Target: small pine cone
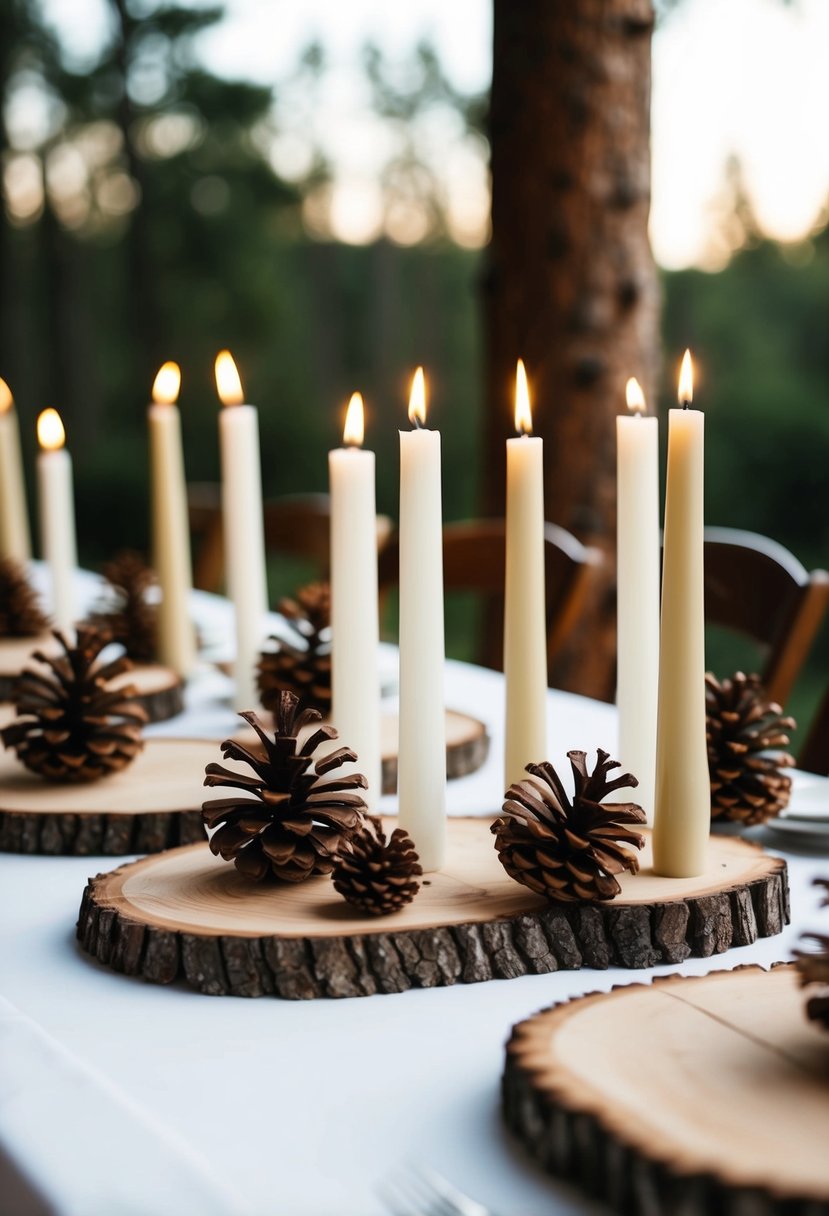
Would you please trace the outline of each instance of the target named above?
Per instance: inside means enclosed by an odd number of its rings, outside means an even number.
[[[274,711],[283,690],[295,693],[305,707],[316,709],[325,717],[331,712],[331,669],[330,586],[325,582],[316,582],[301,588],[294,598],[285,598],[279,602],[278,609],[294,629],[294,639],[272,637],[273,648],[261,653],[257,670],[258,686],[261,703],[266,710]]]
[[[499,859],[512,878],[554,902],[610,900],[622,890],[614,875],[626,870],[635,874],[639,867],[638,858],[628,845],[641,850],[645,838],[628,825],[645,823],[646,815],[640,806],[630,803],[601,804],[601,800],[616,789],[638,786],[638,780],[627,773],[608,781],[607,774],[621,765],[599,748],[594,772],[587,774],[585,752],[574,750],[567,753],[573,773],[575,792],[571,802],[555,769],[548,763],[526,765],[531,778],[516,783],[508,789],[502,815],[491,826]]]
[[[806,1014],[810,1020],[820,1023],[824,1029],[829,1030],[829,936],[812,932],[803,939],[815,943],[812,949],[795,951],[795,962],[802,987],[813,985],[818,986],[817,991],[808,997],[806,1004]],[[829,879],[816,879],[814,884],[824,889],[823,906],[829,905]]]
[[[134,686],[112,686],[113,679],[132,667],[125,656],[107,664],[98,664],[98,656],[111,639],[93,628],[80,626],[74,647],[62,633],[53,633],[64,652],[56,657],[36,650],[32,657],[49,670],[25,669],[16,682],[14,697],[18,718],[0,732],[0,738],[6,747],[14,749],[23,765],[55,783],[87,783],[112,774],[129,764],[142,749],[141,729],[147,716],[137,700]]]
[[[158,607],[150,598],[150,593],[157,585],[156,573],[147,566],[140,554],[125,549],[101,568],[106,585],[102,597],[90,616],[90,622],[97,627],[106,630],[113,641],[123,646],[127,656],[136,662],[153,662],[157,654],[157,633]]]
[[[23,637],[38,636],[48,628],[48,620],[41,610],[37,594],[31,585],[24,565],[8,558],[0,558],[0,637]]]
[[[395,913],[413,900],[420,887],[417,877],[423,873],[413,842],[404,829],[396,827],[388,841],[383,831],[380,819],[373,816],[366,816],[364,824],[351,839],[348,848],[336,857],[333,873],[333,886],[347,901],[368,915],[379,916]]]
[[[710,673],[706,675],[707,744],[711,787],[712,819],[729,820],[748,826],[764,823],[787,807],[791,793],[791,778],[782,770],[795,765],[794,757],[785,751],[773,750],[787,747],[790,742],[789,733],[796,725],[794,718],[783,716],[781,706],[768,700],[759,677],[738,672],[731,678],[720,682]]]
[[[309,708],[298,714],[298,699],[293,693],[283,692],[275,710],[275,735],[270,737],[253,711],[240,714],[257,734],[262,745],[253,750],[232,739],[222,743],[223,757],[249,766],[251,773],[227,769],[216,763],[207,765],[204,785],[232,790],[230,796],[203,803],[203,818],[208,829],[217,828],[209,841],[212,852],[234,862],[239,872],[256,881],[271,875],[288,882],[298,882],[315,875],[332,873],[334,860],[360,826],[367,805],[359,791],[368,787],[361,773],[328,777],[344,764],[356,761],[356,753],[345,747],[314,757],[320,747],[337,738],[337,731],[327,723],[305,733],[304,728],[320,722],[320,713]]]

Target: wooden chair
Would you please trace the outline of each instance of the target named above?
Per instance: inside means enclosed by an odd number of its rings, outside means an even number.
[[[829,606],[829,574],[822,570],[809,571],[783,546],[761,535],[736,529],[709,527],[704,532],[705,560],[705,604],[706,620],[749,638],[762,647],[766,657],[762,677],[771,699],[785,705]]]
[[[316,567],[318,578],[328,578],[330,561],[330,499],[326,493],[282,496],[265,502],[263,516],[266,552],[289,554],[307,559]],[[194,565],[194,585],[204,590],[217,591],[222,590],[224,571],[223,536],[219,485],[200,483],[189,488],[188,495],[191,531],[200,538]],[[377,519],[378,550],[383,548],[392,533],[392,522],[388,516],[379,515]]]
[[[448,592],[472,591],[483,603],[483,617],[475,658],[480,665],[503,670],[503,635],[505,556],[505,524],[501,518],[447,524],[443,531],[444,585]],[[603,559],[598,550],[585,546],[563,528],[547,522],[545,533],[548,680],[552,660],[560,650],[579,615],[592,574]],[[399,579],[399,550],[396,536],[379,555],[379,578],[382,603],[391,587],[396,586]]]

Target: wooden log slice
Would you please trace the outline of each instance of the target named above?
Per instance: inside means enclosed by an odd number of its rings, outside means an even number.
[[[447,778],[451,780],[471,774],[481,768],[489,755],[490,740],[484,723],[467,714],[447,709],[446,714]],[[398,713],[383,713],[381,724],[382,774],[383,794],[394,794],[397,790],[399,721]]]
[[[115,684],[121,683],[134,685],[138,690],[138,699],[147,712],[149,724],[165,721],[183,712],[184,708],[184,680],[172,669],[159,664],[135,664],[131,670],[115,680]]]
[[[115,680],[113,685],[132,684],[138,688],[139,700],[145,709],[151,723],[166,720],[182,712],[184,708],[184,683],[179,675],[168,667],[158,664],[135,664],[131,670]],[[35,638],[3,639],[0,643],[0,701],[8,701],[12,699],[14,682],[24,667],[28,665],[34,650],[56,653],[56,644],[51,632]]]
[[[503,1088],[503,1113],[510,1128],[548,1173],[571,1179],[618,1211],[635,1216],[709,1216],[825,1216],[829,1211],[829,1048],[826,1033],[806,1020],[803,997],[792,965],[780,965],[769,971],[753,966],[691,978],[676,975],[577,999],[536,1015],[515,1027],[507,1049]]]
[[[484,723],[460,711],[446,710],[447,770],[447,778],[453,779],[468,775],[480,769],[486,761],[489,752],[490,740]],[[397,787],[399,717],[397,713],[384,712],[381,719],[382,787],[383,794],[395,794]],[[234,733],[233,737],[252,747],[258,746],[258,740],[254,732],[246,728]],[[272,730],[272,716],[263,710],[261,716],[268,727]],[[343,743],[347,745],[347,739],[342,739]]]
[[[206,839],[200,808],[204,799],[203,780],[205,765],[216,758],[215,742],[200,740],[148,739],[134,762],[115,775],[90,784],[68,785],[47,782],[21,765],[12,751],[0,752],[0,852],[60,855],[118,855],[154,852]]]
[[[698,879],[662,879],[652,874],[649,843],[641,875],[622,877],[623,893],[615,902],[602,905],[551,905],[510,878],[499,863],[487,819],[449,818],[446,866],[428,876],[414,902],[396,914],[378,918],[362,917],[339,897],[326,877],[295,884],[250,884],[231,865],[213,857],[207,845],[172,850],[91,879],[84,894],[77,931],[82,948],[117,970],[163,984],[180,977],[204,993],[297,998],[356,996],[589,967],[643,967],[721,951],[779,932],[788,916],[785,863],[734,837],[711,838],[707,873]]]

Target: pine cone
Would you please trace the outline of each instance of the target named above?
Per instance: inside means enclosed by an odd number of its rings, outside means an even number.
[[[212,852],[234,862],[240,873],[257,881],[271,874],[290,883],[332,871],[335,858],[359,827],[367,807],[359,791],[368,787],[364,776],[357,774],[324,778],[343,764],[358,759],[353,751],[343,747],[314,759],[317,748],[338,737],[335,729],[326,723],[299,739],[303,727],[320,721],[320,714],[311,708],[297,714],[298,699],[293,693],[282,691],[275,711],[276,729],[272,738],[252,711],[240,714],[256,732],[262,744],[254,752],[232,739],[222,743],[223,757],[249,766],[253,773],[229,770],[214,762],[207,766],[204,785],[234,789],[232,796],[204,803],[203,815],[207,828],[218,828],[209,841]]]
[[[417,877],[423,873],[413,842],[404,829],[396,827],[388,841],[383,831],[380,819],[373,816],[367,816],[362,826],[351,839],[348,848],[336,857],[333,873],[333,886],[347,901],[369,915],[380,916],[396,912],[413,900],[420,887]]]
[[[258,666],[258,685],[262,707],[274,711],[281,693],[286,690],[298,694],[304,706],[318,710],[325,717],[331,712],[331,681],[330,586],[324,582],[315,582],[301,588],[294,598],[283,598],[277,608],[291,624],[295,634],[294,640],[271,637],[276,648],[262,651]]]
[[[610,759],[607,753],[598,748],[596,767],[588,776],[584,751],[573,750],[567,753],[573,773],[575,792],[571,803],[557,773],[550,763],[526,765],[531,777],[513,784],[507,792],[502,815],[492,825],[498,857],[510,876],[552,901],[610,900],[622,890],[614,875],[624,870],[636,873],[639,867],[638,857],[627,845],[641,850],[645,838],[627,825],[644,823],[647,817],[640,806],[630,803],[600,804],[602,799],[617,789],[638,786],[638,781],[628,773],[608,781],[608,771],[621,766]]]
[[[1,558],[0,563],[0,637],[24,637],[40,635],[48,626],[48,619],[40,609],[38,597],[31,585],[24,565],[8,558]]]
[[[806,1014],[809,1019],[821,1023],[824,1029],[829,1030],[829,936],[812,932],[803,939],[813,941],[816,948],[795,951],[795,960],[800,979],[800,986],[819,985],[818,991],[809,997],[806,1003]],[[829,879],[816,879],[814,884],[824,888],[823,906],[829,905]]]
[[[99,653],[111,640],[97,629],[80,626],[75,647],[59,632],[53,633],[64,653],[55,657],[36,650],[31,656],[50,671],[24,670],[16,682],[14,696],[18,718],[0,732],[4,745],[15,750],[20,761],[28,768],[53,782],[86,783],[110,775],[130,763],[142,748],[141,729],[147,713],[135,699],[136,691],[132,686],[112,688],[111,681],[132,666],[125,656],[105,665],[96,663]]]
[[[90,617],[91,623],[107,631],[113,641],[122,645],[128,657],[137,662],[152,662],[157,656],[157,605],[149,601],[147,593],[157,585],[155,572],[146,565],[140,554],[130,551],[123,551],[102,567],[102,574],[107,584],[102,597]]]
[[[788,732],[797,726],[793,718],[782,716],[781,706],[768,700],[759,677],[739,672],[720,683],[710,672],[706,676],[707,741],[712,800],[712,819],[731,820],[748,826],[765,822],[787,806],[791,792],[791,778],[780,770],[795,765],[795,759],[786,752],[767,753],[776,748],[786,747],[790,741]]]

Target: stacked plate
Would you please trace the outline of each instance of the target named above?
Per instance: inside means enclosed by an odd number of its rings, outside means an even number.
[[[829,852],[829,778],[795,770],[793,774],[793,788],[790,804],[782,813],[767,824],[767,829],[777,835],[787,837],[791,843],[805,847],[819,849]]]

